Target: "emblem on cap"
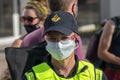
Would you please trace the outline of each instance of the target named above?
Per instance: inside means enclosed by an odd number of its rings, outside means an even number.
[[[52,18],[51,20],[54,22],[57,22],[61,20],[61,19],[58,14],[55,14]]]

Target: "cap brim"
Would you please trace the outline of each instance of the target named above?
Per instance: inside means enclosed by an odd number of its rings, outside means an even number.
[[[68,36],[73,32],[69,29],[64,27],[57,26],[53,26],[49,28],[44,32],[44,36],[47,32],[52,31],[57,31],[62,33],[67,36]]]

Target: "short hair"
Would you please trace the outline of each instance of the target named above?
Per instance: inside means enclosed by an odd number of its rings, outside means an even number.
[[[75,0],[48,0],[48,4],[50,8],[51,11],[54,12],[52,11],[57,11],[61,10],[64,11],[68,10],[70,3],[71,3]]]
[[[48,15],[50,11],[47,5],[45,5],[45,3],[48,4],[46,3],[48,2],[44,2],[44,5],[42,2],[36,0],[32,0],[28,2],[27,3],[25,7],[25,9],[33,9],[34,10],[36,14],[39,18],[41,21],[45,19],[46,16],[47,18],[47,14]]]

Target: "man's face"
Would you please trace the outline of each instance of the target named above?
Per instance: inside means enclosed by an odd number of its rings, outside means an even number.
[[[59,61],[66,59],[67,58],[72,54],[74,54],[74,51],[76,47],[76,45],[73,38],[71,38],[75,35],[74,34],[68,35],[70,36],[65,36],[65,35],[59,32],[55,31],[50,31],[52,32],[47,32],[45,36],[45,39],[47,43],[46,48],[46,49],[52,57],[53,58],[56,60],[61,60]]]

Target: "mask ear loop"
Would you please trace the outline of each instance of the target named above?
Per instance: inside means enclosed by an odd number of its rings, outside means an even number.
[[[71,36],[71,40],[75,41],[76,47],[75,49],[78,48],[79,43],[78,36],[79,35],[75,34]]]
[[[79,46],[79,40],[76,38],[75,40],[76,48],[80,47]]]

